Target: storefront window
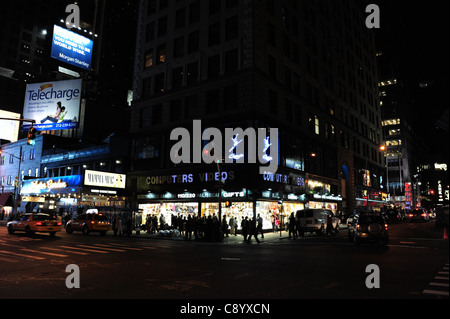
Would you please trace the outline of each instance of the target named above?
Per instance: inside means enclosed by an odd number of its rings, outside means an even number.
[[[198,203],[158,203],[154,204],[139,204],[139,209],[142,210],[142,220],[146,221],[148,216],[157,216],[159,224],[163,223],[171,226],[172,215],[178,216],[179,213],[182,217],[186,217],[189,215],[194,216],[198,216]]]

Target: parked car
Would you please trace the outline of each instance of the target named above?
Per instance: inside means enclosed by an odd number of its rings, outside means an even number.
[[[14,220],[7,223],[8,234],[12,234],[16,231],[23,231],[30,235],[37,232],[42,233],[48,233],[53,237],[57,232],[61,231],[61,227],[62,223],[57,221],[56,218],[48,214],[40,213],[28,213],[26,214],[21,214]]]
[[[99,213],[84,213],[69,221],[66,226],[66,232],[70,234],[74,231],[80,231],[87,236],[90,232],[100,232],[101,235],[105,235],[110,228],[110,223],[106,215]]]
[[[377,242],[383,245],[387,245],[389,241],[389,236],[388,225],[386,221],[382,215],[376,213],[374,214],[362,214],[355,218],[348,228],[348,236],[349,240],[354,242],[356,246],[362,242]]]
[[[429,221],[429,217],[428,213],[424,210],[420,209],[413,209],[415,210],[408,211],[405,215],[405,217],[406,221],[411,222],[427,222]]]
[[[298,210],[296,213],[296,218],[300,220],[300,225],[304,232],[313,232],[320,233],[326,231],[327,221],[328,216],[333,214],[331,210],[321,209],[307,209],[305,210]],[[338,230],[339,225],[340,221],[337,217],[332,217],[333,224],[333,228]]]

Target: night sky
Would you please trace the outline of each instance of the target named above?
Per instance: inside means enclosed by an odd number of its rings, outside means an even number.
[[[416,116],[414,117],[416,129],[433,147],[442,146],[442,138],[448,139],[448,131],[436,129],[435,124],[449,106],[449,82],[448,78],[449,72],[449,1],[438,1],[434,0],[422,2],[391,0],[373,2],[379,5],[381,14],[381,28],[378,32],[378,43],[383,47],[383,51],[387,50],[395,54],[403,80],[410,90],[412,98],[411,110]],[[427,87],[421,88],[420,83],[429,83]],[[445,146],[448,160],[448,142]]]

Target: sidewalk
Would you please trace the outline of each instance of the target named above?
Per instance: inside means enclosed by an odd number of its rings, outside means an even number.
[[[160,240],[188,241],[182,236],[164,236],[159,233],[148,234],[144,231],[137,232],[133,231],[130,238],[142,238]],[[262,242],[278,242],[281,240],[289,240],[289,235],[288,231],[284,231],[270,232],[264,232],[264,238],[261,237],[261,234],[258,235],[258,239]],[[244,243],[243,235],[238,233],[237,235],[230,235],[224,238],[222,243],[231,244],[239,244]],[[318,236],[314,234],[305,233],[305,238],[317,238]],[[0,220],[0,227],[6,227],[8,220]],[[206,242],[203,240],[195,241],[193,234],[190,242]],[[106,236],[113,236],[112,230],[108,231]],[[341,233],[347,226],[340,225]],[[256,244],[256,240],[252,238],[251,242]],[[122,237],[127,237],[127,234],[122,234]],[[215,241],[209,241],[212,242],[217,242]],[[64,229],[62,231],[66,232]]]

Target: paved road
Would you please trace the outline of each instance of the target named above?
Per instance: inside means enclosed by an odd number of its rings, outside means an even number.
[[[442,232],[429,223],[391,225],[391,240],[388,247],[369,245],[355,246],[348,242],[345,231],[331,238],[313,236],[300,240],[279,239],[276,235],[266,236],[264,243],[247,245],[237,238],[224,243],[210,243],[146,239],[142,237],[118,238],[109,235],[104,236],[59,233],[55,239],[45,235],[28,236],[21,234],[8,235],[4,227],[0,227],[0,298],[69,298],[210,299],[257,300],[286,299],[359,299],[376,298],[399,299],[448,299],[448,240],[442,240]],[[65,271],[68,264],[76,264],[80,270],[80,289],[68,289],[65,283],[68,275]],[[368,289],[366,285],[367,274],[366,267],[371,264],[378,265],[380,272],[380,288]]]

